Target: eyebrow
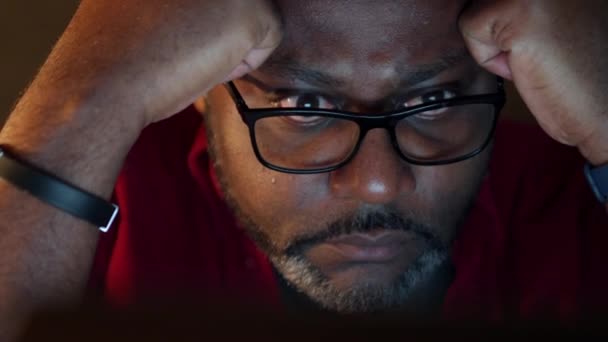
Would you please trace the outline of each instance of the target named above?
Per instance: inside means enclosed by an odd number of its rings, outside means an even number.
[[[345,82],[334,77],[328,73],[324,72],[302,64],[292,58],[286,57],[270,58],[261,69],[265,72],[279,76],[299,80],[311,85],[323,88],[338,88],[344,85]],[[397,71],[399,78],[398,82],[400,86],[413,86],[433,78],[447,70],[471,59],[469,52],[464,48],[448,55],[442,56],[436,63],[413,66],[409,66],[398,67]]]

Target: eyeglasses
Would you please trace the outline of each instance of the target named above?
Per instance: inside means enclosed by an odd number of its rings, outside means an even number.
[[[421,95],[410,106],[376,115],[371,115],[327,108],[326,100],[309,96],[309,100],[290,101],[290,97],[284,97],[281,105],[287,108],[277,108],[276,100],[265,100],[263,95],[242,95],[234,82],[228,82],[226,86],[244,123],[248,126],[254,152],[260,163],[269,168],[281,172],[299,174],[310,174],[328,172],[338,169],[353,159],[367,133],[374,128],[383,128],[388,131],[392,145],[403,160],[415,165],[441,165],[459,162],[476,156],[488,146],[495,130],[498,117],[506,98],[502,78],[496,78],[494,91],[475,95],[461,96],[444,99],[435,92]]]

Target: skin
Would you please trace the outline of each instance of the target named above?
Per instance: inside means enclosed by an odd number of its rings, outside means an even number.
[[[583,156],[591,163],[598,166],[608,163],[608,104],[605,90],[608,85],[608,69],[601,61],[608,53],[607,37],[608,25],[605,14],[608,10],[608,3],[600,0],[588,0],[583,2],[542,0],[538,1],[493,1],[484,0],[476,2],[461,18],[460,27],[469,49],[479,64],[490,71],[512,80],[518,91],[545,132],[558,142],[577,147]],[[578,29],[571,29],[575,24]]]
[[[130,148],[146,125],[167,117],[190,103],[213,86],[229,77],[235,77],[249,70],[242,65],[257,67],[281,41],[280,22],[271,4],[266,1],[125,1],[121,2],[84,0],[67,29],[37,76],[16,107],[0,134],[0,144],[8,146],[20,157],[86,190],[109,200],[122,163]],[[17,334],[31,312],[50,305],[75,305],[84,292],[99,233],[95,227],[57,211],[5,182],[0,181],[0,269],[0,340],[9,341]],[[205,21],[193,13],[207,13]]]
[[[312,30],[295,37],[288,21],[282,31],[280,16],[268,1],[125,0],[120,2],[84,0],[74,19],[0,133],[0,144],[8,145],[18,156],[97,195],[108,199],[124,158],[144,126],[170,116],[221,82],[241,76],[262,64],[281,42],[283,32],[293,37],[284,39],[285,48],[301,39],[322,38]],[[394,2],[387,2],[390,12],[374,2],[381,14],[371,23],[367,12],[349,13],[330,25],[315,21],[320,31],[332,33],[321,41],[331,46],[334,60],[345,61],[330,69],[345,81],[342,92],[351,96],[356,110],[366,111],[397,86],[391,81],[393,58],[412,63],[431,59],[442,53],[436,48],[446,37],[421,38],[436,29],[421,25],[447,13],[438,26],[451,27],[445,34],[455,34],[458,24],[465,38],[451,40],[446,50],[466,45],[478,63],[490,71],[512,78],[523,98],[548,134],[559,141],[575,146],[595,165],[608,164],[607,121],[608,97],[605,93],[608,71],[605,67],[608,3],[602,0],[476,1],[457,22],[454,2],[403,1],[399,10]],[[285,206],[313,212],[315,198],[326,204],[318,223],[297,215],[288,230],[277,232],[272,238],[279,251],[306,228],[316,232],[329,222],[365,208],[392,207],[432,226],[440,241],[449,241],[454,232],[449,229],[457,216],[434,218],[453,222],[435,223],[429,215],[439,210],[435,184],[446,183],[447,170],[424,171],[403,164],[388,147],[383,131],[371,131],[356,159],[346,168],[330,175],[304,177],[296,182],[292,176],[276,175],[253,163],[241,136],[231,133],[237,144],[224,154],[224,177],[235,190],[242,187],[230,172],[236,156],[258,176],[249,183],[260,196],[263,188],[285,197]],[[9,340],[16,335],[30,312],[48,303],[76,302],[83,293],[98,234],[94,228],[40,202],[7,183],[0,182],[0,340]],[[484,156],[452,167],[451,177],[472,191],[482,172]],[[217,129],[231,125],[239,131],[221,88],[208,96],[213,111],[226,113],[226,118],[217,118]],[[244,212],[251,211],[253,220],[270,227],[285,225],[286,218],[274,213],[277,223],[260,213],[252,198],[239,200]],[[371,24],[361,27],[360,36],[344,40],[345,21],[356,18]],[[300,46],[298,58],[325,70],[330,70]],[[348,286],[356,276],[334,273],[336,286]],[[461,205],[469,195],[446,192],[443,196]],[[324,17],[345,9],[318,7]],[[404,257],[402,265],[387,272],[386,280],[411,261]],[[385,45],[400,39],[402,49],[385,49]],[[349,6],[365,8],[365,2],[349,2]],[[223,136],[216,138],[218,154],[222,147]],[[277,211],[283,207],[263,196]],[[308,25],[304,17],[293,16],[295,21]],[[370,162],[373,153],[383,169]],[[393,11],[406,19],[395,22]],[[422,22],[418,33],[411,21]],[[286,16],[292,12],[283,5]],[[385,24],[394,27],[388,33]]]

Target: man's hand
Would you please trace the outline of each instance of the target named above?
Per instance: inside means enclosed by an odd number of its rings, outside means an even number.
[[[552,137],[562,143],[578,147],[582,154],[593,164],[608,164],[608,29],[608,1],[602,0],[476,0],[463,14],[460,21],[461,31],[474,58],[489,71],[514,81],[516,88],[544,130]]]
[[[145,112],[144,124],[157,121],[181,110],[218,83],[237,77],[259,66],[279,44],[281,39],[280,22],[269,0],[130,0],[116,1],[84,0],[81,5],[66,35],[70,38],[62,54],[68,63],[77,63],[92,73],[91,77],[100,78],[116,91],[110,95],[121,98],[126,96],[125,102],[136,103],[134,112]]]

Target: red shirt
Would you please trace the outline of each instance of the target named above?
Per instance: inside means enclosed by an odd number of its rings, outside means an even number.
[[[501,121],[498,129],[489,175],[484,182],[473,209],[454,246],[453,255],[457,275],[446,296],[443,310],[446,317],[491,319],[544,317],[569,318],[608,309],[608,273],[605,264],[608,259],[608,215],[592,194],[583,176],[583,160],[575,149],[555,143],[537,127]],[[151,299],[179,297],[217,300],[225,298],[266,304],[270,307],[281,307],[278,284],[269,262],[240,228],[222,199],[210,163],[201,116],[190,108],[181,114],[147,128],[130,152],[116,186],[115,200],[121,209],[119,220],[110,231],[101,238],[90,283],[102,291],[105,299],[114,305],[126,305]]]

